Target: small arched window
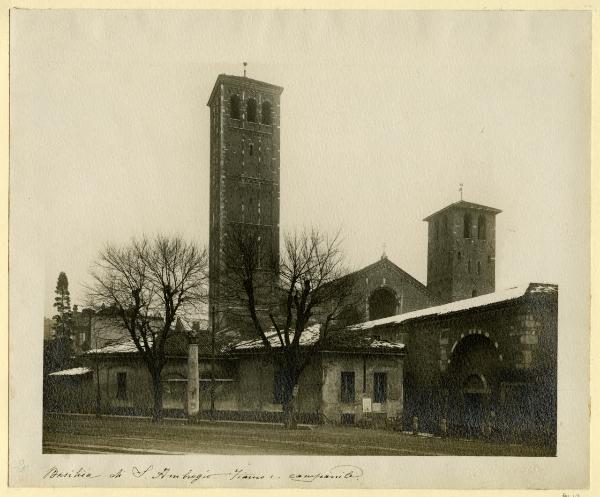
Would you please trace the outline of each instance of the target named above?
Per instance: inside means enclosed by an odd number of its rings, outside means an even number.
[[[471,273],[471,260],[469,259],[467,263],[467,267],[468,273]]]
[[[476,297],[477,295],[477,291],[478,290],[474,289],[472,291],[472,297]]]
[[[273,124],[272,123],[272,112],[271,103],[267,101],[265,101],[262,105],[262,110],[261,114],[262,120],[262,124],[269,125]]]
[[[253,145],[254,144],[250,143],[249,148],[249,155],[252,156],[253,156],[253,149],[254,151]]]
[[[471,238],[471,226],[472,222],[471,215],[470,213],[465,213],[463,219],[463,224],[464,238]]]
[[[484,240],[486,239],[486,219],[484,215],[479,215],[478,220],[478,238]]]
[[[257,103],[255,99],[251,98],[249,98],[247,104],[247,120],[250,122],[257,122]]]
[[[477,261],[477,274],[480,275],[481,273],[481,262],[479,261]]]
[[[462,256],[460,250],[457,254],[457,260],[460,261],[461,261]]]
[[[232,95],[230,98],[230,116],[231,118],[240,119],[240,100],[238,95]]]

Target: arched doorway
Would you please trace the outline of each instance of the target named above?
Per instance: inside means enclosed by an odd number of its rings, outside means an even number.
[[[461,434],[472,437],[476,437],[486,433],[496,410],[500,372],[500,363],[498,351],[492,341],[483,334],[471,334],[461,339],[453,349],[448,370],[448,423]]]
[[[381,287],[372,292],[369,299],[369,320],[374,320],[395,315],[397,312],[397,300],[395,292],[389,288]]]

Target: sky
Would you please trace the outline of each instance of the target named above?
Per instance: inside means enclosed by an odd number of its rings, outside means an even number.
[[[209,113],[206,103],[218,73],[242,75],[242,61],[248,61],[248,76],[285,87],[281,99],[281,232],[314,225],[327,232],[341,230],[349,266],[358,269],[379,259],[384,245],[387,257],[422,282],[426,282],[427,227],[422,218],[459,199],[458,185],[464,183],[464,199],[503,210],[497,217],[496,289],[531,281],[557,283],[567,289],[585,285],[589,275],[589,169],[590,17],[584,12],[308,12],[96,11],[18,10],[11,13],[11,71],[10,230],[12,282],[32,284],[36,291],[16,292],[20,301],[50,317],[58,272],[67,273],[73,302],[82,306],[91,263],[106,243],[124,243],[141,234],[180,234],[203,245],[208,243],[209,155]]]

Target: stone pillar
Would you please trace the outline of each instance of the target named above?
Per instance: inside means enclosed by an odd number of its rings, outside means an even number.
[[[197,333],[192,332],[189,337],[188,351],[187,392],[187,411],[188,417],[196,417],[199,413],[200,402],[199,395],[199,375],[198,352]]]

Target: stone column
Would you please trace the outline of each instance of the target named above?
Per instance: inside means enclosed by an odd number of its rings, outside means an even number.
[[[193,332],[189,334],[188,355],[187,407],[187,411],[188,417],[196,417],[199,413],[199,375],[198,352],[197,333]]]

